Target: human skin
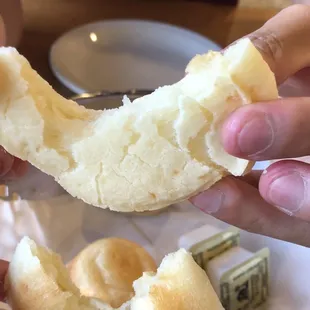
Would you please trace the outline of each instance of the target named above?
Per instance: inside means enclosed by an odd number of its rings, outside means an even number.
[[[240,108],[229,116],[222,127],[222,143],[226,151],[232,155],[250,160],[261,161],[286,158],[297,158],[310,155],[310,67],[310,6],[297,4],[286,8],[269,21],[261,28],[248,36],[260,51],[274,73],[283,98],[268,102],[260,102]],[[310,246],[310,164],[299,160],[288,159],[278,161],[272,164],[263,172],[254,172],[244,177],[238,178],[230,176],[222,180],[205,192],[190,200],[203,211],[210,214],[219,219],[248,231],[273,237],[306,246]]]
[[[22,32],[22,15],[21,4],[20,0],[0,0],[0,46],[7,45],[12,46],[16,46],[20,39]],[[4,176],[9,177],[20,176],[24,174],[26,170],[27,164],[18,159],[17,159],[10,155],[1,148],[0,149],[0,178]],[[4,279],[8,268],[9,262],[0,259],[0,300],[3,301],[4,297]]]
[[[304,5],[295,5],[284,10],[268,22],[261,28],[248,36],[260,51],[274,73],[281,91],[285,98],[268,102],[260,102],[239,109],[229,116],[223,126],[222,133],[222,142],[227,152],[235,156],[255,160],[265,160],[310,156],[310,68],[310,6]],[[310,164],[294,160],[284,160],[273,164],[263,173],[258,171],[241,178],[229,177],[223,179],[207,191],[192,199],[193,204],[204,212],[209,213],[221,220],[246,230],[310,247]],[[8,262],[0,261],[0,300],[3,279],[8,266]],[[13,158],[11,165],[4,177],[9,176],[17,160]],[[5,158],[11,158],[8,154],[0,150],[0,163]],[[0,26],[0,43],[3,31]],[[2,3],[7,0],[0,0],[0,13]]]
[[[4,285],[5,277],[9,264],[7,261],[1,260],[0,261],[0,301],[3,301],[5,298]]]
[[[0,46],[17,46],[19,42],[22,32],[22,9],[20,0],[0,0]],[[28,164],[23,161],[8,154],[4,149],[0,147],[0,179],[9,179],[22,176],[26,173]]]

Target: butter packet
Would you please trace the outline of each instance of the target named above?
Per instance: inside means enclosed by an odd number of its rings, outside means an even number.
[[[246,310],[255,309],[261,306],[267,300],[269,293],[269,248],[265,248],[253,254],[254,255],[242,263],[225,272],[221,277],[219,281],[219,297],[225,310]]]
[[[239,245],[240,243],[240,230],[234,227],[230,227],[225,230],[221,230],[215,227],[209,225],[205,225],[187,234],[182,236],[179,241],[179,247],[185,248],[187,250],[192,253],[192,255],[195,260],[200,267],[207,271],[207,265],[210,260],[228,250]]]

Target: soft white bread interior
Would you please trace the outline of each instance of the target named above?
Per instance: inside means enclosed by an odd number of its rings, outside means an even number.
[[[130,102],[128,98],[124,98],[122,106],[117,109],[101,111],[88,110],[72,101],[67,100],[55,92],[31,67],[25,58],[12,48],[0,48],[0,144],[10,153],[33,164],[44,172],[52,176],[71,194],[93,205],[118,211],[142,211],[159,209],[187,198],[203,190],[208,188],[227,174],[242,175],[250,165],[248,161],[231,156],[225,152],[220,142],[220,131],[223,120],[238,107],[258,101],[276,99],[278,94],[274,76],[267,64],[249,39],[242,39],[223,53],[213,52],[195,57],[187,66],[187,75],[180,81],[170,86],[161,87],[151,94]]]
[[[195,310],[224,310],[205,272],[195,262],[191,255],[182,248],[175,253],[167,255],[163,260],[156,274],[146,273],[139,279],[134,282],[135,296],[131,301],[131,310]]]
[[[13,310],[113,310],[114,308],[99,299],[92,299],[81,296],[74,284],[70,280],[68,271],[63,264],[59,256],[47,249],[36,245],[36,243],[25,236],[18,245],[9,267],[5,285],[8,302]],[[180,250],[165,257],[156,273],[144,273],[142,277],[134,282],[135,296],[130,300],[121,306],[118,310],[216,310],[223,310],[223,309],[205,273],[196,263],[190,254],[181,248]]]
[[[29,237],[24,237],[18,245],[11,261],[5,283],[5,288],[8,301],[13,310],[55,310],[92,309],[87,299],[80,296],[79,290],[71,281],[67,270],[62,262],[60,257],[48,249],[38,246]]]
[[[129,300],[134,296],[133,282],[142,276],[144,272],[156,272],[157,268],[155,261],[144,248],[137,244],[126,239],[114,238],[101,239],[91,244],[84,249],[70,262],[68,266],[70,277],[73,282],[79,289],[82,295],[97,298],[107,303],[115,308],[120,306]]]

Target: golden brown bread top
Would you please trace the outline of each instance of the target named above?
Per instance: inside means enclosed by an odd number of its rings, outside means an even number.
[[[200,268],[189,253],[182,249],[165,257],[156,272],[145,273],[138,280],[134,281],[134,297],[129,301],[116,309],[98,299],[94,299],[81,296],[77,288],[70,280],[69,274],[58,255],[47,249],[39,246],[26,236],[18,245],[11,261],[6,281],[6,291],[9,303],[14,310],[223,310],[220,302],[210,283],[205,271]],[[146,257],[144,252],[141,257]]]
[[[105,238],[97,241],[89,245],[83,250],[69,263],[68,267],[72,281],[80,290],[83,296],[95,297],[109,304],[113,307],[118,307],[133,297],[134,291],[132,286],[133,282],[142,276],[143,272],[150,271],[156,272],[157,267],[153,259],[143,247],[131,241],[118,238]]]

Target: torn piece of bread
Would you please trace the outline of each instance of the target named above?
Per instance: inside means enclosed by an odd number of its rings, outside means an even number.
[[[170,86],[161,87],[151,94],[129,102],[128,98],[124,98],[124,105],[117,109],[101,111],[89,110],[57,94],[31,67],[25,58],[12,48],[0,48],[0,143],[9,153],[29,162],[51,176],[72,195],[79,198],[92,205],[124,212],[152,210],[159,209],[190,197],[211,186],[227,174],[242,175],[251,164],[246,160],[233,157],[225,152],[220,141],[220,127],[225,118],[238,107],[257,101],[276,99],[278,94],[274,76],[267,64],[249,39],[243,39],[230,47],[223,53],[213,52],[195,57],[187,66],[187,75],[180,81]]]
[[[43,247],[37,246],[29,237],[24,237],[18,245],[11,261],[6,279],[5,287],[8,301],[13,310],[115,310],[114,308],[99,299],[92,299],[80,296],[78,290],[69,278],[69,274],[58,255]],[[189,253],[182,249],[174,253],[166,255],[156,273],[146,273],[134,283],[135,296],[116,310],[223,310],[224,310],[214,291],[206,274],[196,263]]]
[[[13,310],[59,310],[63,309],[67,310],[76,309],[90,310],[92,309],[87,299],[80,296],[78,288],[71,282],[67,269],[63,264],[60,257],[51,251],[45,248],[36,245],[36,243],[27,237],[24,237],[18,245],[11,261],[5,283],[5,288],[8,301]]]
[[[132,283],[142,276],[144,272],[156,272],[157,268],[155,261],[145,249],[139,245],[126,239],[114,238],[107,238],[101,239],[89,245],[83,250],[70,262],[68,266],[70,277],[73,282],[79,289],[82,295],[97,298],[105,302],[115,308],[120,306],[132,298],[134,294]]]
[[[191,255],[183,249],[180,250],[165,257],[157,271],[157,274],[146,273],[139,279],[134,282],[134,288],[136,293],[135,297],[131,300],[131,310],[189,310],[224,310],[205,272],[194,261]]]

